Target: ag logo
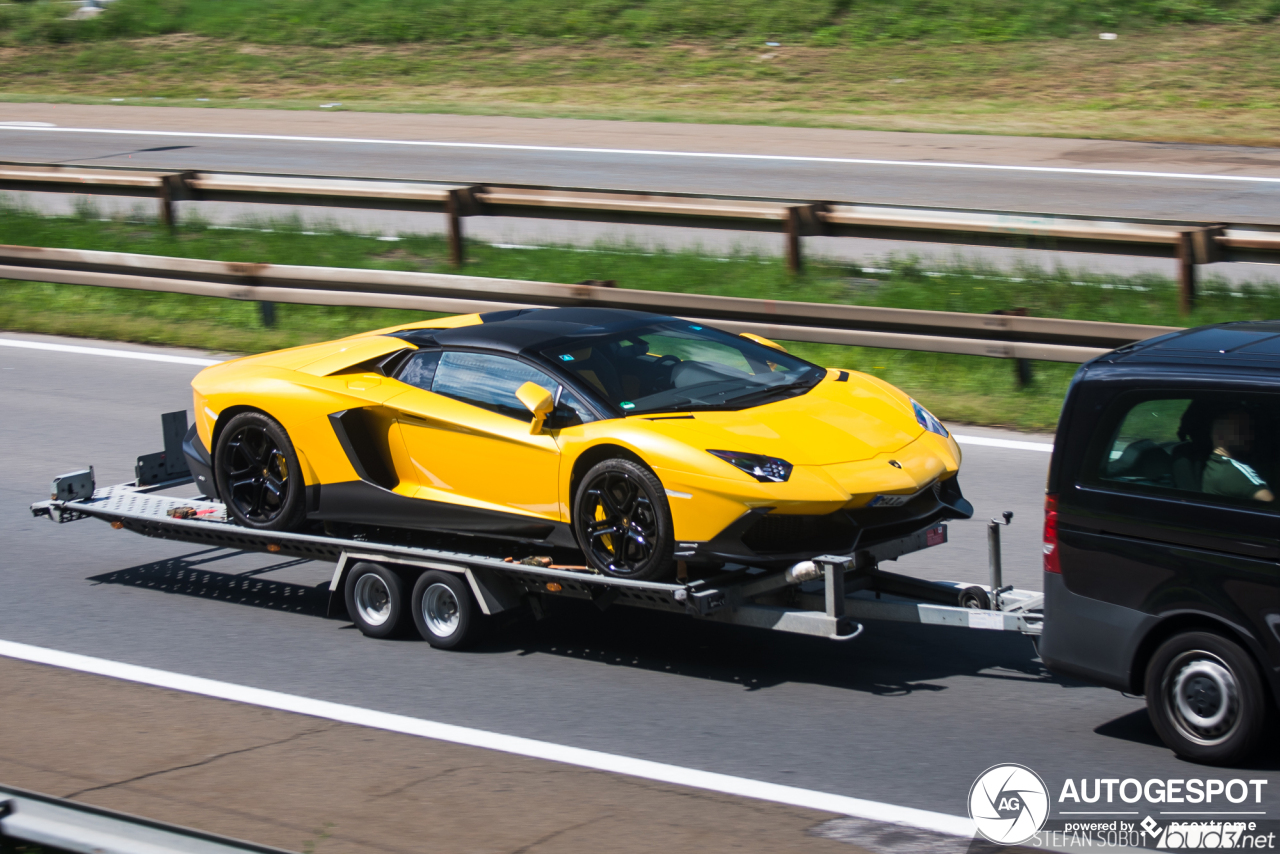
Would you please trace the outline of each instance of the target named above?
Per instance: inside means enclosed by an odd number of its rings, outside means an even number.
[[[981,835],[994,843],[1009,845],[1018,844],[1031,838],[1044,826],[1049,810],[1049,796],[1043,780],[1031,769],[1015,764],[1004,764],[991,767],[976,779],[971,789],[969,799],[969,813]]]

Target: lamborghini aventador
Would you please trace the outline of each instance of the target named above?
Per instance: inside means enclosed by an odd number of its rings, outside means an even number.
[[[471,534],[580,549],[589,567],[616,578],[657,579],[672,573],[678,563],[783,566],[824,554],[847,555],[973,513],[956,480],[962,454],[944,426],[908,395],[868,374],[816,366],[759,336],[733,334],[678,318],[624,310],[563,308],[503,311],[438,319],[225,362],[203,370],[193,381],[195,422],[184,447],[202,492],[223,501],[237,524],[282,532],[326,522]]]

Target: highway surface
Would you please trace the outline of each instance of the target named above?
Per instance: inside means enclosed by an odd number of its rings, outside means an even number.
[[[1280,152],[1274,149],[775,128],[743,128],[584,121],[343,113],[325,114],[159,108],[0,104],[0,159],[8,161],[381,177],[466,182],[572,186],[1115,216],[1265,223],[1280,220]],[[479,219],[468,222],[469,233],[486,239],[591,241],[600,236],[724,248],[736,243],[780,252],[781,240],[705,231]],[[966,255],[1005,264],[1021,259],[1122,273],[1148,270],[1173,275],[1173,262],[1053,253],[960,249]],[[869,257],[895,251],[949,257],[959,250],[912,243],[812,238],[809,251],[841,257]],[[439,216],[313,211],[308,214],[379,229],[439,227]],[[1272,267],[1220,264],[1214,270],[1233,279],[1277,277]],[[226,214],[230,207],[202,205],[204,216]]]
[[[27,504],[46,495],[50,476],[93,463],[100,485],[129,479],[133,457],[160,448],[159,413],[188,406],[192,365],[5,347],[3,341],[58,341],[6,334],[0,337],[0,442],[7,451],[0,459],[0,640],[14,641],[437,721],[962,816],[971,783],[996,762],[1018,762],[1037,770],[1055,794],[1067,778],[1266,777],[1263,809],[1273,813],[1280,793],[1280,763],[1272,751],[1246,772],[1204,770],[1179,761],[1158,743],[1137,699],[1055,678],[1043,670],[1028,639],[1002,633],[872,623],[854,642],[840,643],[706,624],[680,617],[566,606],[542,623],[515,623],[469,654],[435,651],[422,642],[366,640],[348,622],[320,616],[330,566],[151,540],[89,520],[61,525],[30,517]],[[1005,509],[1015,510],[1006,578],[1021,585],[1036,585],[1039,574],[1036,545],[1047,452],[968,443],[961,477],[980,517],[953,525],[953,543],[903,562],[903,568],[930,577],[985,578],[984,519]],[[1047,438],[961,428],[962,436],[1044,443]],[[176,352],[103,343],[95,346],[164,355]]]

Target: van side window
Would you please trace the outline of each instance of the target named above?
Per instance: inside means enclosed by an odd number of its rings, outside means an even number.
[[[1273,395],[1250,393],[1183,394],[1165,397],[1126,395],[1113,404],[1111,417],[1103,421],[1114,426],[1110,441],[1096,465],[1095,480],[1133,491],[1175,495],[1218,503],[1245,505],[1258,509],[1280,509],[1271,485],[1280,473],[1280,451],[1274,438],[1280,422],[1280,401]]]

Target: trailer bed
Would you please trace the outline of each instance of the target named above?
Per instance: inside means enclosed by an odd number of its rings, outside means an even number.
[[[958,582],[930,582],[882,570],[879,563],[946,542],[945,524],[851,555],[822,556],[784,570],[732,565],[705,575],[664,582],[616,579],[581,566],[548,565],[549,559],[523,554],[517,544],[486,543],[486,549],[454,550],[411,541],[408,534],[375,528],[334,533],[261,532],[231,523],[221,502],[160,494],[193,482],[186,477],[145,485],[132,482],[96,489],[92,485],[92,470],[56,478],[54,492],[79,497],[56,497],[31,504],[32,513],[62,523],[95,517],[117,528],[156,538],[334,563],[335,567],[329,589],[328,615],[345,616],[344,583],[352,566],[371,562],[409,574],[435,570],[464,577],[485,616],[524,607],[540,616],[542,597],[557,596],[593,600],[599,607],[628,606],[686,614],[699,619],[849,641],[863,632],[862,620],[906,622],[1038,635],[1042,626],[1042,596],[1034,592]],[[79,475],[81,486],[57,487]]]

